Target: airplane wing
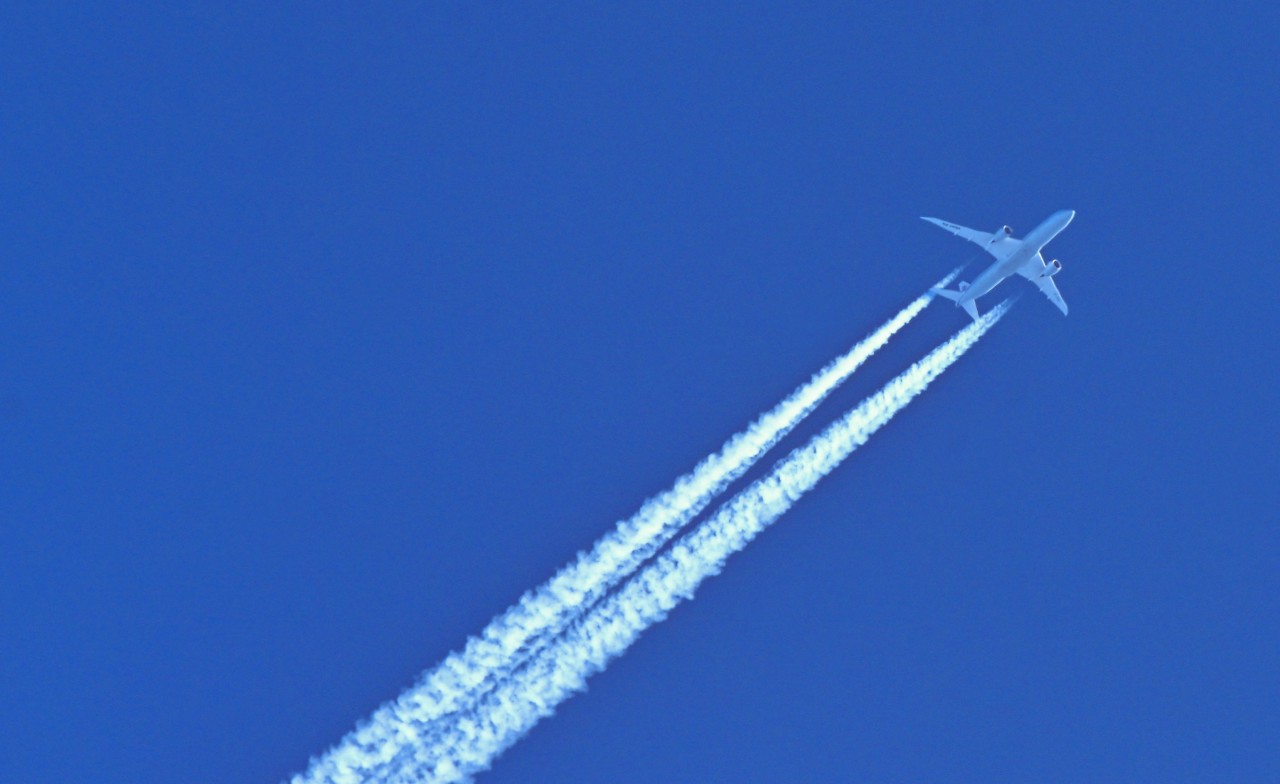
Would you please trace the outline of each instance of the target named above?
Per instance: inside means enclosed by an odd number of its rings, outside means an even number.
[[[997,259],[1005,259],[1022,246],[1022,241],[1014,239],[1002,232],[992,233],[978,231],[935,218],[922,217],[922,219],[980,246],[990,254]]]
[[[1049,300],[1065,315],[1068,313],[1068,307],[1057,288],[1052,276],[1043,276],[1042,274],[1046,267],[1042,256],[1037,252],[1028,262],[1018,269],[1018,274],[1034,283]]]

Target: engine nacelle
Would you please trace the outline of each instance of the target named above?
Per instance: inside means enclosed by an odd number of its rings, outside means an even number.
[[[1050,262],[1046,264],[1044,269],[1041,273],[1040,277],[1048,278],[1054,276],[1063,269],[1061,264],[1056,258]]]
[[[1010,226],[1006,225],[994,231],[990,242],[993,244],[1013,235],[1013,230]]]

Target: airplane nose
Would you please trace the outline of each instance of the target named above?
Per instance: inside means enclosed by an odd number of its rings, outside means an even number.
[[[1060,210],[1057,214],[1058,218],[1061,220],[1064,227],[1074,219],[1076,212],[1073,210]]]

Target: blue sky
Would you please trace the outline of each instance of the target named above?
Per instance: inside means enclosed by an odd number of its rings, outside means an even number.
[[[0,284],[0,722],[4,781],[276,781],[297,769],[531,587],[960,261],[972,248],[917,219],[928,214],[987,231],[1008,222],[1020,236],[1057,208],[1077,209],[1076,222],[1049,246],[1071,314],[1066,320],[1021,280],[1003,284],[1027,296],[971,353],[674,615],[497,763],[484,781],[1274,781],[1280,774],[1280,551],[1275,281],[1275,12],[1267,5],[1146,4],[1088,13],[1064,4],[998,3],[940,10],[932,4],[441,4],[136,5],[125,11],[62,3],[0,10],[3,280]],[[794,446],[965,323],[963,313],[937,302],[785,443]]]

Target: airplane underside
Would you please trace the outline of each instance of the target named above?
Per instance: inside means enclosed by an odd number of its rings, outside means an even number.
[[[978,231],[934,218],[923,219],[979,246],[996,259],[994,263],[976,278],[972,287],[962,282],[956,291],[935,288],[934,293],[953,301],[975,320],[980,317],[974,299],[987,293],[1008,277],[1016,274],[1032,282],[1065,316],[1069,311],[1052,278],[1063,269],[1057,258],[1046,264],[1040,250],[1075,217],[1074,210],[1060,210],[1041,223],[1022,240],[1014,239],[1012,228],[1005,226],[992,233]]]

